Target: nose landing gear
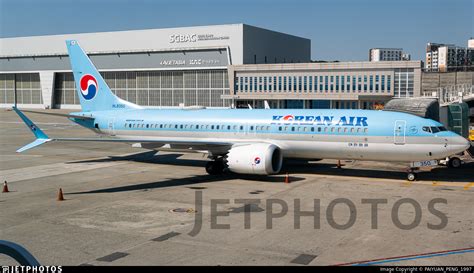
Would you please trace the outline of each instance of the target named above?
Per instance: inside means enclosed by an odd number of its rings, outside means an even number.
[[[461,159],[457,157],[453,157],[449,158],[449,159],[447,163],[448,167],[453,168],[457,168],[461,167],[462,163]]]

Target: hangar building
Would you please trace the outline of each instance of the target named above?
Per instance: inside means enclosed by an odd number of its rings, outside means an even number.
[[[119,97],[143,106],[158,107],[169,107],[198,105],[209,107],[230,107],[231,100],[227,67],[233,65],[276,63],[297,63],[310,62],[310,40],[295,36],[243,24],[222,25],[92,33],[6,38],[0,39],[0,107],[11,107],[16,100],[19,107],[40,108],[79,108],[79,101],[75,91],[65,40],[76,39],[91,58],[111,88]]]

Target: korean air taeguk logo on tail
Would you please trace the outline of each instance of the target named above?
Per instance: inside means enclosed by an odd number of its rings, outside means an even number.
[[[98,91],[98,86],[97,81],[94,76],[90,75],[91,74],[87,74],[81,77],[80,84],[81,93],[84,99],[89,100],[93,99],[96,95]]]

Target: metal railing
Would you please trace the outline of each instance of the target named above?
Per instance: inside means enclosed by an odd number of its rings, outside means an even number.
[[[0,240],[0,254],[4,254],[16,260],[20,265],[27,266],[37,266],[41,265],[39,263],[34,256],[23,247],[15,243],[8,241]]]
[[[439,101],[440,105],[446,105],[454,103],[459,103],[467,99],[474,99],[474,85],[470,84],[456,84],[458,85],[453,85],[445,87],[440,87],[437,91],[431,92],[425,92],[422,97],[426,97],[437,98]]]

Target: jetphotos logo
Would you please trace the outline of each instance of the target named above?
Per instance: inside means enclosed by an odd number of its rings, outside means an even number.
[[[299,124],[320,125],[331,126],[329,125],[338,126],[359,126],[364,127],[368,126],[368,118],[363,116],[343,116],[339,117],[329,116],[309,116],[287,115],[274,115],[272,119],[272,124]]]

